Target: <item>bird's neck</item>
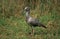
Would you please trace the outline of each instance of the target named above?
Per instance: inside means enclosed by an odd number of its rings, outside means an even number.
[[[30,16],[30,11],[26,12],[26,18],[29,18]]]

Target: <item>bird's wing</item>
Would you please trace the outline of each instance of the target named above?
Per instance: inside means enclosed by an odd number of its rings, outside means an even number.
[[[28,22],[32,24],[37,24],[38,26],[39,20],[34,18],[29,18]]]

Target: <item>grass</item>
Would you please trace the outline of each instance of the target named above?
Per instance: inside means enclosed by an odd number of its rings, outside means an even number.
[[[31,28],[29,29],[28,27],[30,26],[28,25],[27,24],[24,19],[13,17],[9,17],[11,18],[3,18],[5,19],[1,18],[0,21],[0,38],[3,39],[32,39],[30,35],[27,33],[31,32]],[[45,23],[45,25],[49,28],[46,29],[37,27],[33,28],[35,29],[35,35],[33,39],[60,39],[60,27],[56,24],[58,23],[55,23],[54,19],[55,21],[55,19],[48,15],[44,15],[46,16],[42,16],[40,17],[41,21],[41,22]],[[57,21],[57,20],[56,19],[56,21]]]
[[[22,0],[19,1],[19,0],[17,1],[16,0],[13,0],[14,1],[10,0],[10,2],[8,0],[5,1],[4,0],[3,1],[1,0],[1,2],[0,2],[0,39],[60,39],[60,11],[59,10],[60,10],[59,4],[60,2],[57,3],[55,4],[55,2],[54,3],[52,1],[48,1],[48,4],[49,6],[48,7],[46,7],[47,4],[45,3],[46,1],[45,2],[43,0],[42,5],[40,5],[40,2],[39,2],[40,0],[35,3],[39,4],[36,6],[36,8],[32,10],[31,8],[31,15],[32,17],[37,17],[40,20],[40,22],[42,22],[42,23],[47,26],[47,29],[45,29],[41,27],[34,27],[35,33],[33,37],[29,34],[31,32],[31,27],[26,23],[26,21],[25,21],[25,15],[23,15],[24,12],[23,11],[22,9],[25,5],[23,4],[25,2]],[[33,9],[32,5],[30,4]],[[5,5],[3,6],[3,5]],[[43,5],[43,7],[42,6]],[[4,1],[4,2],[3,2]],[[21,2],[20,2],[21,1]],[[26,1],[25,1],[26,2]],[[49,5],[50,4],[50,5]],[[34,5],[33,5],[34,6]],[[41,6],[41,7],[40,7]],[[41,7],[42,7],[42,8]],[[23,13],[22,13],[23,12]],[[41,13],[42,12],[42,13]],[[22,13],[22,14],[21,13]]]

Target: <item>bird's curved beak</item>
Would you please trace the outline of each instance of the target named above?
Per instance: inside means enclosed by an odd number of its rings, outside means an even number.
[[[22,15],[25,15],[25,9],[22,10]]]

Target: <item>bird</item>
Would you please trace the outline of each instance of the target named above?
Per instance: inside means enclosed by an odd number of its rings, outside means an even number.
[[[25,7],[25,9],[23,10],[25,10],[26,22],[27,24],[31,26],[32,30],[32,33],[34,33],[34,29],[32,28],[39,26],[39,27],[48,28],[40,22],[39,19],[31,17],[30,14],[30,7]]]

